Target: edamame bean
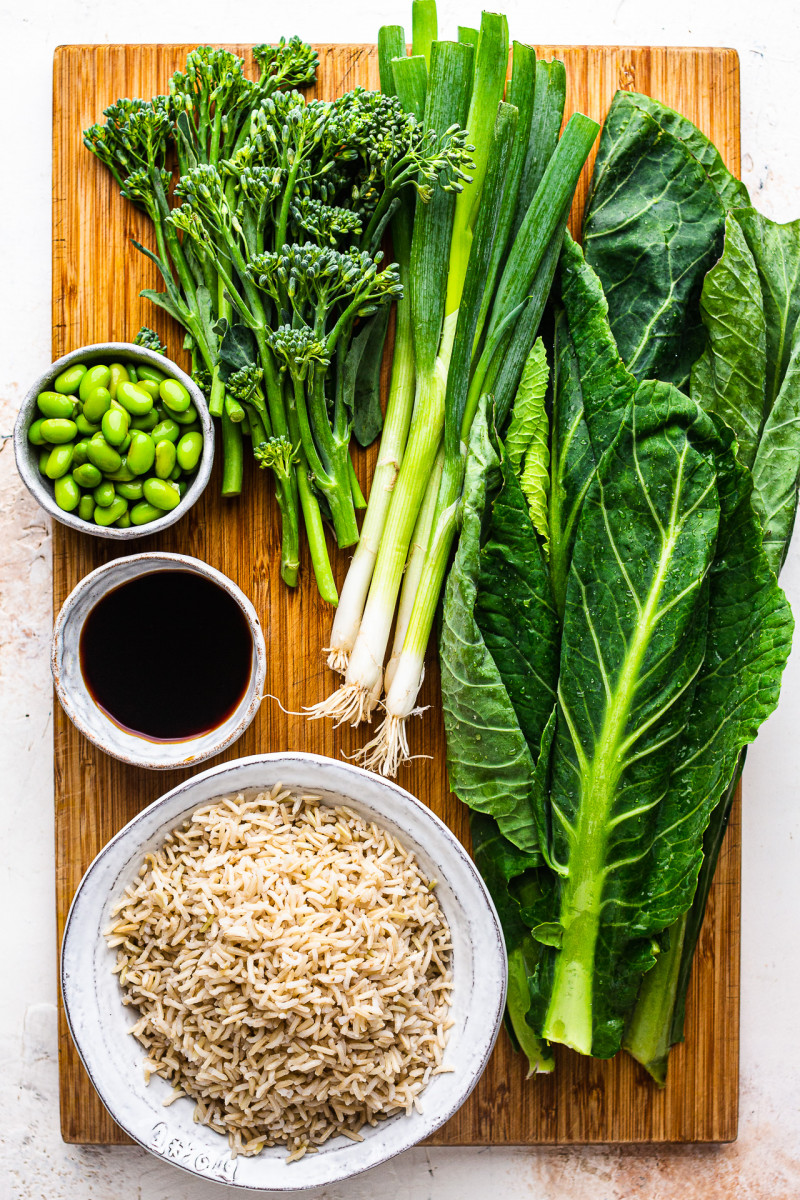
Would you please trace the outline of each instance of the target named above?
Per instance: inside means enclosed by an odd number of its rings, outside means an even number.
[[[145,480],[143,485],[144,499],[150,504],[165,511],[172,511],[180,502],[181,497],[178,489],[168,482],[160,479],[151,477]]]
[[[134,473],[130,470],[127,464],[127,457],[123,454],[119,470],[106,472],[106,477],[116,483],[121,482],[127,483],[133,481],[135,477]]]
[[[180,466],[176,464],[174,468],[169,477],[170,481],[178,483],[177,482],[180,478],[182,474]]]
[[[137,371],[139,382],[148,381],[159,384],[166,378],[165,373],[147,364],[141,363],[137,365]]]
[[[83,364],[78,363],[71,366],[62,371],[54,382],[54,390],[57,392],[70,395],[74,393],[78,390],[81,380],[87,371],[87,367]]]
[[[158,412],[154,408],[141,417],[131,419],[131,428],[137,430],[148,432],[152,431],[159,421]]]
[[[128,363],[127,368],[128,372],[130,381],[136,383],[138,380],[138,375],[136,367],[133,363]]]
[[[73,467],[80,466],[88,462],[88,452],[89,438],[83,438],[75,444],[74,448],[73,463]]]
[[[121,528],[127,528],[131,526],[131,518],[129,512],[125,512],[115,523],[116,527]]]
[[[80,381],[78,392],[80,400],[84,403],[94,390],[100,387],[107,388],[111,378],[111,371],[109,367],[103,364],[96,364],[88,369]]]
[[[28,439],[31,444],[35,446],[40,446],[45,445],[45,439],[42,434],[41,427],[44,419],[40,418],[32,423],[28,430]]]
[[[50,452],[45,470],[46,477],[55,480],[67,474],[71,467],[74,453],[74,446],[70,444],[54,446]]]
[[[199,417],[198,411],[193,404],[185,411],[181,412],[173,410],[171,413],[172,418],[181,425],[188,425],[193,424],[198,421]]]
[[[110,481],[103,481],[93,490],[93,497],[96,504],[101,508],[107,508],[116,500],[116,493],[114,483]]]
[[[188,482],[182,479],[177,482],[177,485],[181,499],[184,498],[188,490]]]
[[[128,434],[130,418],[127,412],[111,408],[103,415],[101,425],[103,435],[109,444],[118,447],[124,442]]]
[[[87,462],[76,466],[73,465],[73,470],[72,474],[75,481],[80,487],[85,488],[93,489],[102,483],[103,477],[101,472],[97,467]]]
[[[95,523],[103,527],[107,527],[117,522],[128,511],[128,502],[122,498],[116,498],[109,507],[95,509],[94,516]]]
[[[163,514],[162,510],[144,500],[142,500],[131,509],[131,521],[134,526],[142,525],[160,518]]]
[[[75,422],[79,433],[85,436],[90,436],[99,431],[101,427],[99,423],[94,423],[88,420],[84,413],[79,413],[75,418]]]
[[[133,417],[143,416],[153,408],[153,399],[148,393],[139,388],[137,384],[130,382],[122,382],[118,385],[116,399]]]
[[[127,466],[136,475],[145,475],[152,469],[155,457],[155,444],[152,439],[146,432],[136,431],[131,435],[131,443],[127,455]]]
[[[70,396],[60,394],[54,391],[44,391],[37,396],[37,406],[45,418],[62,418],[71,419],[75,411],[75,404]]]
[[[159,390],[160,397],[164,406],[172,412],[185,412],[191,404],[191,398],[187,390],[177,379],[165,379],[160,383]]]
[[[55,445],[61,445],[74,440],[77,433],[77,427],[74,421],[62,418],[45,418],[42,422],[40,430],[45,442]]]
[[[126,455],[128,450],[130,446],[132,435],[128,433],[125,438],[123,442],[119,445],[118,449],[121,454]]]
[[[50,455],[52,451],[50,447],[45,447],[39,452],[38,463],[38,468],[41,474],[46,475],[46,470]]]
[[[77,511],[80,518],[87,521],[92,520],[95,510],[95,504],[91,495],[86,494],[81,497]]]
[[[79,507],[81,496],[80,490],[72,475],[68,474],[56,479],[54,486],[54,494],[57,505],[66,512],[71,512]]]
[[[109,390],[104,386],[97,386],[83,402],[83,416],[92,423],[99,423],[106,412],[111,408],[112,398]]]
[[[95,435],[91,440],[87,449],[88,460],[103,472],[107,473],[119,471],[122,462],[122,457],[115,448],[109,445],[101,435]]]
[[[115,490],[117,494],[129,501],[137,501],[142,499],[143,493],[143,483],[139,480],[133,480],[131,481],[122,481],[115,484]]]
[[[110,369],[111,374],[110,380],[107,386],[112,398],[116,398],[116,394],[117,388],[120,382],[126,382],[130,381],[130,376],[128,370],[123,364],[117,363],[112,363]]]
[[[155,404],[159,397],[159,384],[155,381],[141,378],[141,371],[140,373],[140,378],[136,386],[147,393],[153,400]]]
[[[172,442],[165,439],[155,443],[155,473],[158,478],[162,479],[166,479],[170,478],[176,465],[176,445]]]
[[[181,435],[181,426],[170,418],[161,421],[152,429],[151,434],[155,442],[166,440],[176,443]]]
[[[187,433],[179,440],[177,448],[177,462],[184,471],[192,471],[197,467],[203,447],[203,436],[198,433]]]

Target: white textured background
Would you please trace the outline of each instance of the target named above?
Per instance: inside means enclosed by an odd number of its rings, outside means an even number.
[[[795,653],[785,674],[781,704],[749,755],[745,774],[741,1122],[739,1143],[721,1149],[417,1150],[352,1182],[317,1193],[316,1200],[465,1200],[694,1200],[795,1200],[800,1194],[800,1083],[798,1019],[800,986],[800,741],[800,655]],[[49,527],[16,476],[10,441],[0,442],[0,804],[3,810],[0,870],[0,1200],[222,1200],[227,1189],[193,1180],[135,1148],[69,1148],[59,1140],[57,1100],[51,724],[52,700],[47,656],[51,621]],[[50,197],[52,52],[59,43],[165,41],[264,41],[295,32],[312,41],[372,41],[381,22],[411,23],[407,0],[296,0],[292,5],[144,0],[119,5],[98,0],[2,0],[3,55],[0,76],[0,434],[7,435],[28,381],[50,361]],[[574,0],[562,4],[504,0],[514,38],[531,42],[730,45],[741,58],[743,175],[757,207],[776,220],[800,217],[800,138],[797,127],[800,20],[793,0]],[[440,33],[451,37],[457,23],[478,23],[478,6],[440,0]],[[800,542],[797,538],[782,579],[796,613],[800,613]]]

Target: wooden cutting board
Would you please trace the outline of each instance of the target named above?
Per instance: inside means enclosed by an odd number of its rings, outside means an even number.
[[[739,931],[740,867],[738,798],[709,904],[688,1001],[685,1045],[673,1052],[667,1089],[659,1092],[641,1068],[623,1053],[608,1063],[557,1050],[555,1073],[526,1081],[523,1057],[513,1053],[503,1031],[489,1066],[471,1098],[431,1142],[440,1145],[636,1142],[725,1142],[736,1138],[738,1109]],[[184,64],[189,45],[59,47],[54,62],[53,258],[53,357],[94,341],[132,340],[142,323],[157,328],[172,358],[188,368],[180,330],[137,293],[160,285],[154,267],[129,244],[130,237],[150,245],[152,238],[146,219],[120,197],[109,173],[82,145],[81,133],[117,97],[147,97],[165,91],[170,74]],[[290,592],[279,579],[279,526],[270,482],[246,454],[244,493],[240,500],[221,500],[219,460],[206,493],[186,518],[163,534],[130,543],[129,552],[163,549],[199,556],[232,577],[253,600],[268,640],[267,690],[295,712],[325,696],[334,682],[319,653],[326,642],[332,614],[319,600],[305,555],[301,586]],[[568,78],[567,113],[578,109],[601,121],[617,87],[643,91],[685,113],[713,139],[732,171],[740,172],[738,55],[729,49],[543,47],[539,55],[564,59]],[[74,729],[56,702],[54,723],[57,905],[59,944],[71,898],[87,866],[111,836],[141,808],[180,781],[186,772],[161,773],[126,767],[98,751]],[[410,730],[414,752],[428,756],[403,769],[400,782],[442,816],[461,839],[468,842],[466,811],[447,791],[437,665],[431,660],[421,698],[431,708]],[[294,749],[339,756],[361,744],[366,734],[288,715],[268,699],[243,738],[215,761],[260,752]],[[61,1123],[64,1140],[71,1143],[120,1144],[128,1141],[106,1112],[85,1075],[60,1010]],[[54,610],[85,574],[125,549],[53,524]],[[378,88],[377,54],[374,46],[321,46],[317,95],[328,99],[356,85]],[[155,686],[180,687],[178,657]],[[375,451],[360,455],[357,468],[365,491]],[[338,583],[344,579],[349,554],[331,555]],[[573,218],[582,211],[589,169],[578,188]],[[249,60],[246,47],[231,46]]]

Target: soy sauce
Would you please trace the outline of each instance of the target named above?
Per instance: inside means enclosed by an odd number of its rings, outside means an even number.
[[[81,631],[79,650],[82,675],[94,702],[121,728],[154,742],[190,739],[217,728],[235,711],[245,694],[251,674],[253,640],[245,616],[233,598],[213,582],[193,572],[178,570],[150,572],[122,585],[105,595],[90,612]]]

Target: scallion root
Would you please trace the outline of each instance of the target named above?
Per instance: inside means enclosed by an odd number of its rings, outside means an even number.
[[[418,716],[427,711],[427,706],[414,708],[408,716],[398,716],[387,712],[377,731],[375,737],[353,755],[353,760],[358,766],[394,779],[400,767],[415,758],[410,752],[407,733],[407,722],[410,716]]]
[[[346,674],[350,656],[348,650],[342,647],[338,648],[324,647],[322,653],[327,655],[327,666],[333,671],[342,675]]]
[[[334,728],[346,723],[356,727],[365,721],[369,721],[378,697],[360,684],[344,683],[333,693],[324,700],[313,705],[307,706],[305,710],[310,720],[321,719],[334,719]]]

